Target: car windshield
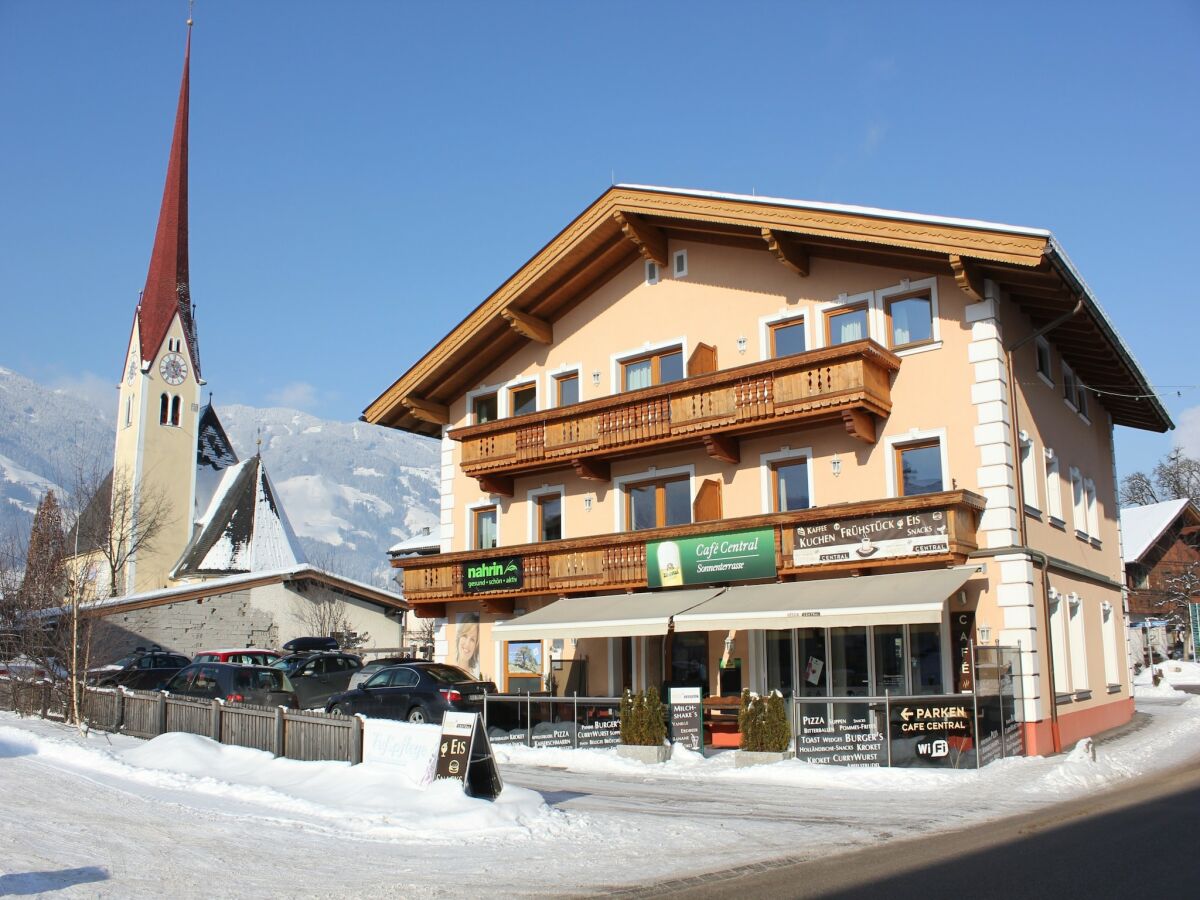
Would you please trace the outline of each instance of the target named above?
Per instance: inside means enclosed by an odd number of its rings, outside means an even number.
[[[145,654],[141,652],[135,652],[121,658],[111,663],[111,665],[124,668],[137,660],[141,659]]]
[[[292,656],[283,658],[271,664],[271,668],[282,670],[288,674],[293,674],[311,657],[305,656]]]
[[[424,671],[436,682],[440,684],[455,684],[467,682],[474,682],[478,680],[475,676],[460,668],[453,666],[441,664],[436,664],[423,667]]]

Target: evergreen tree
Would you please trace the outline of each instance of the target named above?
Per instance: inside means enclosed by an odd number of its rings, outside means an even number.
[[[762,725],[761,741],[763,750],[771,752],[781,753],[787,750],[791,737],[784,698],[778,692],[774,692],[767,698]]]
[[[645,699],[645,703],[643,743],[648,746],[660,746],[666,737],[665,709],[660,697],[656,688],[650,686]]]
[[[23,603],[27,609],[40,609],[59,605],[62,599],[64,584],[63,564],[66,552],[61,508],[53,490],[49,490],[40,501],[32,524],[21,591]]]
[[[622,693],[619,709],[620,731],[621,744],[632,745],[636,743],[634,739],[635,735],[634,706],[633,695],[628,689]]]

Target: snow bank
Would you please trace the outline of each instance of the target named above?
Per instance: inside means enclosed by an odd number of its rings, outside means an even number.
[[[1181,660],[1173,660],[1157,664],[1153,668],[1159,670],[1163,676],[1164,683],[1172,685],[1195,685],[1200,684],[1200,664],[1191,661]],[[1144,669],[1135,676],[1134,681],[1135,686],[1152,686],[1152,679],[1151,670]]]

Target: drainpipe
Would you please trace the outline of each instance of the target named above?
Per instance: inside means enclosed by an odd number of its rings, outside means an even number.
[[[1027,344],[1048,333],[1080,313],[1085,305],[1080,298],[1071,310],[1005,348],[1006,369],[1008,380],[1010,415],[1010,424],[1016,451],[1014,462],[1014,479],[1018,520],[1019,547],[1010,548],[1039,559],[1042,576],[1042,610],[1046,624],[1046,655],[1050,689],[1049,694],[1052,744],[1055,754],[1062,751],[1056,698],[1057,694],[1054,671],[1054,655],[1049,597],[1049,561],[1046,553],[1029,547],[1025,517],[1023,471],[1020,461],[1020,436],[1014,363],[1014,353]]]

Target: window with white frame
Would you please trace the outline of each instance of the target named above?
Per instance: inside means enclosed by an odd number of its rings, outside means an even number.
[[[1066,599],[1061,594],[1050,601],[1050,619],[1049,626],[1053,659],[1054,691],[1059,695],[1071,692],[1070,670],[1067,649],[1066,622]]]
[[[859,302],[849,303],[825,311],[825,337],[827,346],[834,346],[870,338],[870,304],[867,299]]]
[[[911,496],[943,491],[949,482],[948,455],[945,429],[921,430],[914,428],[907,433],[890,437],[885,440],[888,464],[886,471],[888,497]]]
[[[1100,526],[1096,487],[1094,481],[1087,478],[1084,483],[1084,490],[1086,509],[1086,517],[1088,533],[1092,539],[1098,541],[1100,537]]]
[[[1076,407],[1080,415],[1086,419],[1088,416],[1088,389],[1082,382],[1076,379]]]
[[[1052,360],[1050,346],[1047,340],[1042,337],[1038,337],[1035,342],[1036,364],[1036,370],[1039,376],[1050,386],[1054,385],[1052,374]]]
[[[1086,507],[1083,483],[1083,479],[1078,469],[1072,467],[1069,471],[1072,495],[1073,515],[1073,526],[1078,537],[1087,538],[1087,524]]]
[[[760,470],[762,477],[763,511],[767,513],[783,512],[809,508],[813,505],[811,452],[810,448],[794,449],[787,448],[777,452],[762,454]]]
[[[1053,449],[1046,447],[1044,453],[1046,477],[1046,511],[1051,518],[1060,524],[1064,524],[1062,502],[1062,486],[1058,459]]]
[[[1024,434],[1020,439],[1020,450],[1022,485],[1025,508],[1040,512],[1037,483],[1038,479],[1034,440],[1029,436]]]
[[[1088,686],[1087,650],[1084,603],[1078,594],[1073,593],[1068,597],[1070,654],[1071,677],[1072,689],[1076,691],[1086,690]]]
[[[1120,686],[1120,660],[1117,637],[1115,608],[1111,602],[1105,601],[1102,605],[1102,623],[1105,669],[1105,678],[1107,686]]]
[[[695,467],[689,466],[661,469],[653,468],[644,472],[622,476],[613,479],[616,495],[614,530],[620,532],[690,523],[692,519],[692,491],[691,484]]]
[[[498,546],[498,531],[499,525],[498,508],[497,504],[489,504],[470,508],[472,540],[472,549],[490,549]]]
[[[645,263],[645,283],[648,285],[655,285],[659,283],[659,268],[656,262],[648,260]]]
[[[673,277],[678,278],[685,278],[688,274],[688,254],[686,249],[675,251],[672,257],[673,263]]]
[[[540,488],[529,490],[527,496],[529,507],[529,542],[540,542],[560,540],[564,537],[564,524],[563,509],[564,485],[547,485]]]
[[[1062,364],[1063,382],[1063,397],[1065,402],[1073,409],[1077,410],[1077,381],[1074,371],[1065,362]]]

